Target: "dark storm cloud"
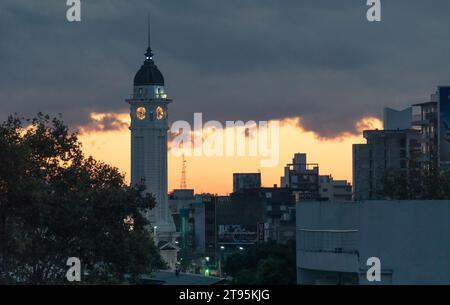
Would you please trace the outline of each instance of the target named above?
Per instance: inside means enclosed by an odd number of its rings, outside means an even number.
[[[301,117],[304,127],[325,136],[335,136],[341,133],[355,131],[355,121],[367,115],[380,116],[383,106],[402,107],[427,99],[437,85],[450,83],[450,0],[423,1],[415,0],[382,1],[382,23],[367,23],[365,0],[334,1],[330,0],[245,0],[156,0],[152,1],[82,0],[82,23],[65,22],[66,1],[3,0],[0,5],[0,118],[14,112],[29,116],[39,111],[53,114],[62,113],[67,122],[77,126],[90,124],[90,112],[124,112],[128,109],[124,100],[131,93],[133,77],[142,62],[146,44],[146,15],[150,11],[152,19],[152,44],[157,64],[165,75],[168,92],[175,100],[171,107],[171,120],[192,120],[193,112],[204,112],[204,120],[259,120]]]
[[[126,129],[129,125],[122,120],[117,114],[113,113],[107,113],[95,116],[94,116],[89,124],[85,125],[84,124],[80,130],[80,133],[88,133],[98,131],[117,131],[121,130]]]

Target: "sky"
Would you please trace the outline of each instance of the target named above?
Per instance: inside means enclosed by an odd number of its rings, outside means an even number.
[[[129,177],[129,154],[128,106],[124,101],[131,95],[133,78],[143,61],[147,42],[147,14],[151,15],[151,39],[156,63],[165,76],[167,93],[175,101],[169,106],[170,121],[182,120],[193,121],[193,112],[202,112],[205,120],[278,120],[282,121],[279,164],[273,168],[261,169],[257,158],[215,158],[187,157],[188,186],[204,192],[225,193],[230,191],[233,171],[262,171],[264,185],[278,184],[285,164],[289,162],[295,152],[307,152],[309,161],[320,163],[321,173],[351,180],[351,143],[363,143],[360,126],[368,124],[379,128],[383,107],[402,108],[428,99],[438,85],[450,85],[449,61],[450,47],[450,1],[446,0],[382,0],[382,22],[371,23],[366,20],[366,0],[226,0],[82,0],[82,22],[69,24],[66,19],[66,1],[1,0],[0,7],[0,121],[13,113],[28,117],[40,112],[55,115],[61,113],[65,122],[75,129],[83,130],[81,137],[86,153],[117,166]],[[169,154],[169,187],[174,188],[180,184],[181,160]],[[94,114],[104,114],[99,121]]]

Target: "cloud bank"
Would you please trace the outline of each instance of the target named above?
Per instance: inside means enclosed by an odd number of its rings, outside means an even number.
[[[124,101],[131,94],[133,77],[142,63],[146,46],[146,12],[152,13],[152,44],[157,64],[165,76],[167,89],[174,101],[170,109],[170,120],[192,119],[194,112],[203,112],[205,120],[267,120],[300,117],[303,128],[324,137],[336,137],[346,133],[357,133],[356,123],[365,117],[380,117],[384,106],[401,108],[427,99],[437,85],[450,84],[449,62],[450,46],[450,2],[446,0],[425,1],[415,0],[382,1],[382,23],[367,23],[365,0],[326,1],[322,0],[264,0],[228,1],[192,0],[183,1],[167,0],[88,0],[82,1],[82,23],[68,23],[65,19],[66,10],[65,1],[2,0],[0,9],[0,119],[14,112],[30,117],[39,111],[52,114],[62,113],[65,120],[73,126],[89,128],[92,123],[91,113],[124,113],[128,106]],[[112,124],[104,123],[103,128],[117,128]]]

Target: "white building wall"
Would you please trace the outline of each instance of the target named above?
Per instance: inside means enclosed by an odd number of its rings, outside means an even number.
[[[403,110],[397,110],[386,107],[384,110],[383,120],[384,126],[384,130],[410,129],[412,125],[412,107],[409,107]]]
[[[327,277],[336,273],[357,275],[359,284],[373,284],[366,280],[367,259],[371,257],[378,257],[381,261],[382,280],[380,284],[450,284],[450,201],[366,201],[351,203],[325,202],[303,202],[297,204],[297,266],[299,283],[313,283],[326,282]],[[332,244],[339,248],[344,244],[344,249],[337,251],[318,251],[311,247],[311,243],[307,244],[309,249],[302,244],[306,230],[331,231],[357,231],[357,240],[354,247],[355,252],[350,251],[352,246],[345,248],[348,233],[314,233],[309,236],[327,234],[319,240],[328,245]],[[359,270],[355,270],[355,262],[359,266]]]
[[[360,258],[366,258],[371,256],[380,257],[383,269],[392,270],[392,284],[450,284],[450,201],[375,201],[362,204],[359,215],[360,238]],[[361,276],[360,284],[368,284],[366,276]],[[364,269],[368,267],[360,266]]]

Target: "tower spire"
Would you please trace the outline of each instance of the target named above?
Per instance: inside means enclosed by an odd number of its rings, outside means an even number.
[[[151,39],[150,34],[150,13],[148,13],[148,48],[150,48],[150,44],[151,40],[150,37]]]
[[[147,40],[148,38],[148,45],[147,50],[145,54],[146,60],[151,60],[152,62],[154,54],[151,49],[151,39],[150,22],[150,13],[148,13],[148,30],[147,28],[148,34]]]

